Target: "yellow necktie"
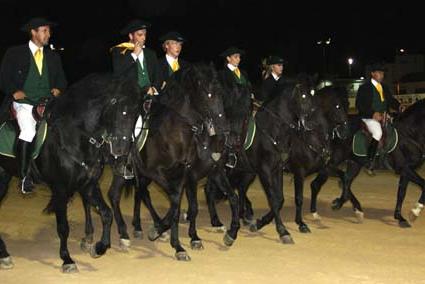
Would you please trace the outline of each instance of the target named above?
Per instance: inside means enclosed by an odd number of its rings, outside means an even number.
[[[173,71],[174,72],[175,72],[180,69],[180,67],[177,59],[175,59],[171,67]]]
[[[238,67],[237,66],[234,70],[234,72],[239,79],[240,79],[241,75],[240,71]]]
[[[376,88],[380,96],[381,102],[385,101],[384,100],[384,95],[382,85],[378,82],[376,86]]]
[[[38,48],[34,54],[34,58],[40,75],[42,75],[43,59],[43,54],[40,48],[39,49]]]

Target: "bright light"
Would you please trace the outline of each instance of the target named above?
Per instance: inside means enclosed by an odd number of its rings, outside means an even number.
[[[322,44],[322,41],[317,41],[317,44],[320,45]]]
[[[331,39],[330,36],[326,42],[327,46],[328,45],[331,43]]]
[[[405,51],[406,50],[402,48],[398,51],[400,51],[400,53],[404,53]]]
[[[348,58],[348,64],[351,65],[352,65],[354,61],[353,58]]]
[[[361,80],[365,80],[364,79],[363,75],[362,77],[360,77]]]

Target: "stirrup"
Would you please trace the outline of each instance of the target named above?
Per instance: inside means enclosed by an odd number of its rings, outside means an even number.
[[[225,165],[226,166],[230,168],[235,168],[237,163],[237,158],[236,154],[232,153],[231,152],[228,156],[228,158]]]
[[[33,185],[30,179],[29,178],[28,180],[26,175],[21,181],[19,185],[20,190],[22,194],[27,195],[32,194],[34,192],[33,189]]]

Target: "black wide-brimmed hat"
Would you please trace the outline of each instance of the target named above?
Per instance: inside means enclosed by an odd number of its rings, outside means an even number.
[[[146,29],[150,28],[151,24],[147,22],[142,20],[136,19],[131,21],[119,32],[123,35],[128,35],[126,34],[132,33],[139,30]]]
[[[380,62],[375,62],[370,65],[370,71],[372,72],[376,71],[380,71],[384,72],[386,71],[385,64]]]
[[[223,57],[232,56],[230,55],[237,54],[244,55],[245,53],[245,51],[236,47],[232,46],[233,47],[230,47],[221,53],[220,56]]]
[[[275,55],[270,55],[272,56],[267,57],[266,63],[267,65],[280,64],[284,64],[286,63],[284,59],[280,57]]]
[[[31,30],[32,29],[36,29],[41,26],[51,26],[49,27],[57,26],[57,23],[53,22],[41,17],[37,17],[31,19],[25,24],[21,27],[21,30],[27,32]]]
[[[186,40],[181,34],[175,31],[171,31],[167,33],[159,38],[160,41],[163,42],[167,41],[168,40],[173,40],[179,42],[185,42]]]

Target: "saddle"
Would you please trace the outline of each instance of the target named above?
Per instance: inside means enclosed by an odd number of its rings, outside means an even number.
[[[389,121],[380,126],[382,126],[383,136],[379,142],[378,147],[377,156],[384,156],[384,155],[392,152],[396,147],[398,143],[398,132]],[[371,140],[372,140],[372,134],[368,130],[365,124],[362,122],[359,130],[354,135],[352,143],[352,147],[354,155],[361,157],[367,157],[367,150]]]

